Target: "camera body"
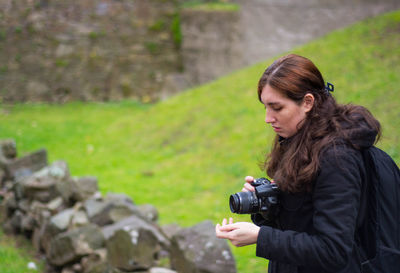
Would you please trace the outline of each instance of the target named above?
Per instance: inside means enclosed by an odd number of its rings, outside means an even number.
[[[230,208],[233,213],[241,214],[264,213],[270,210],[275,207],[278,203],[278,198],[279,190],[276,184],[265,178],[257,178],[250,184],[255,187],[255,192],[241,192],[233,194],[230,197],[229,204],[230,202]]]

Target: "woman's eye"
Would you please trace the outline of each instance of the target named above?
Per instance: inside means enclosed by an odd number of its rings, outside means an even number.
[[[281,107],[276,107],[272,109],[275,111],[279,111],[283,108]]]

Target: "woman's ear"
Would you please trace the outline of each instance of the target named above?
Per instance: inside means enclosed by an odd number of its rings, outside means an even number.
[[[308,93],[304,96],[302,106],[304,110],[306,113],[310,111],[312,108],[314,104],[315,99],[313,95],[310,93]]]

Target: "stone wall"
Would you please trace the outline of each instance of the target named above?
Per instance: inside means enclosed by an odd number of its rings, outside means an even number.
[[[236,264],[226,240],[216,239],[214,223],[207,220],[192,227],[184,228],[174,224],[162,226],[158,224],[158,213],[155,207],[149,204],[137,205],[128,195],[111,193],[104,196],[98,191],[98,181],[94,176],[72,177],[65,161],[56,161],[49,165],[47,161],[47,152],[43,149],[17,159],[16,143],[12,140],[2,140],[0,144],[0,221],[6,234],[22,234],[31,240],[34,247],[46,262],[45,273],[115,273],[130,272],[153,273],[236,273]]]
[[[181,51],[183,72],[173,73],[168,75],[161,95],[164,98],[183,89],[211,81],[218,77],[233,71],[243,66],[243,62],[242,33],[240,23],[240,19],[238,10],[210,9],[183,8],[180,12],[182,38]]]
[[[180,8],[184,0],[84,0],[78,1],[56,0],[5,0],[0,2],[0,101],[8,102],[23,101],[39,101],[62,102],[73,100],[119,100],[125,98],[132,98],[147,102],[165,98],[189,87],[210,81],[239,68],[270,58],[332,31],[368,17],[400,8],[400,0],[303,0],[226,0],[222,2],[235,2],[241,7],[237,10]]]
[[[20,101],[41,101],[62,102],[72,100],[116,100],[124,98],[136,98],[148,102],[156,97],[157,90],[161,89],[165,74],[181,68],[178,49],[173,37],[172,26],[176,19],[176,1],[150,0],[95,0],[73,1],[62,0],[20,1],[5,0],[0,2],[0,95],[2,100],[7,102]]]

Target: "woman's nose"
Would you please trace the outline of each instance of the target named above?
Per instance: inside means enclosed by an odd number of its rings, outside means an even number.
[[[271,113],[268,112],[270,111],[266,111],[265,120],[266,123],[271,123],[275,121],[275,119]]]

